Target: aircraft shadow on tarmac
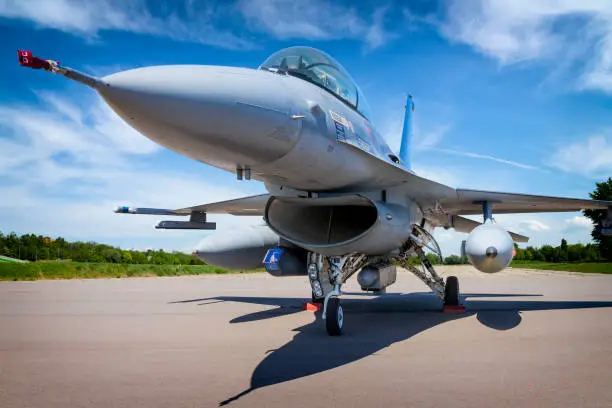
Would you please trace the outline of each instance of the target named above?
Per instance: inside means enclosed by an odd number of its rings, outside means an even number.
[[[270,350],[252,373],[250,388],[220,403],[225,406],[256,389],[300,378],[335,368],[358,360],[375,353],[393,344],[410,338],[424,331],[443,323],[476,315],[479,322],[495,330],[509,330],[519,325],[522,319],[520,313],[524,311],[578,309],[612,307],[612,301],[558,301],[502,299],[504,298],[542,297],[538,294],[462,294],[462,303],[466,305],[467,312],[459,315],[442,314],[440,301],[431,292],[403,294],[387,294],[367,299],[351,299],[343,298],[342,303],[347,324],[342,337],[328,337],[319,311],[315,313],[315,321],[293,330],[298,332],[291,341],[278,349]],[[249,303],[277,307],[272,309],[251,313],[232,319],[229,323],[236,324],[267,319],[301,312],[303,298],[242,297],[236,296],[221,296],[212,298],[185,300],[171,303],[197,303],[201,305],[226,301]]]

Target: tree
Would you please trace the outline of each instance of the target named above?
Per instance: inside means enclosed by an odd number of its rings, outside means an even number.
[[[597,243],[601,257],[609,261],[612,261],[612,237],[602,235],[601,230],[601,219],[607,216],[606,210],[584,210],[583,212],[585,216],[591,219],[595,225],[591,234],[593,240]],[[591,199],[612,201],[612,177],[609,177],[608,180],[600,183],[596,183],[596,188],[590,195]]]
[[[568,258],[568,246],[567,242],[565,238],[564,237],[561,241],[559,256],[559,261],[562,262],[567,262]]]
[[[41,260],[46,260],[51,259],[51,256],[50,251],[48,247],[42,247],[38,253],[38,259]]]
[[[127,263],[129,264],[133,262],[133,258],[131,253],[129,251],[123,250],[125,251],[121,251],[121,262],[123,263]]]
[[[425,255],[429,261],[432,265],[436,265],[440,264],[440,257],[431,253],[429,253]]]
[[[457,255],[450,255],[444,259],[444,264],[447,265],[458,265],[466,263],[467,260]]]

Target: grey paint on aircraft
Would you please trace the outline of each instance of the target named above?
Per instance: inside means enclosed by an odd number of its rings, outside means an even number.
[[[395,163],[396,157],[369,121],[367,105],[361,91],[343,68],[327,54],[307,47],[294,47],[276,53],[259,69],[213,66],[185,65],[147,67],[117,73],[101,79],[87,76],[56,64],[53,71],[92,86],[126,122],[152,140],[187,157],[232,172],[239,170],[264,183],[271,195],[164,211],[171,215],[189,214],[191,209],[209,213],[264,214],[274,232],[265,229],[215,234],[198,245],[202,257],[226,266],[255,262],[266,248],[279,242],[278,236],[310,250],[328,255],[342,255],[354,252],[382,254],[395,249],[409,238],[412,224],[431,229],[439,226],[472,229],[465,220],[451,217],[481,213],[484,203],[495,213],[520,213],[612,208],[612,202],[455,189],[416,175],[401,163]],[[506,245],[513,240],[499,227],[487,226],[486,230],[499,233],[479,233],[486,228],[476,227],[471,233],[474,257],[483,252],[490,263],[505,263]],[[366,201],[366,209],[354,208],[349,202],[360,196]],[[325,200],[331,195],[342,196],[339,203],[329,206]],[[403,162],[408,163],[408,153],[403,149]]]

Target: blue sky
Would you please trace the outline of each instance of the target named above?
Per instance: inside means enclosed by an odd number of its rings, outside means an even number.
[[[202,64],[256,67],[272,52],[291,45],[307,45],[322,49],[340,61],[360,85],[372,108],[372,120],[394,150],[399,147],[405,93],[412,92],[416,101],[415,136],[411,152],[416,173],[459,187],[587,198],[596,181],[612,176],[612,2],[608,0],[554,1],[393,1],[348,2],[320,0],[181,1],[109,0],[0,0],[0,29],[2,34],[0,76],[0,230],[105,242],[128,248],[159,248],[189,250],[204,233],[153,230],[158,218],[114,215],[111,210],[117,204],[166,207],[185,206],[263,192],[261,183],[236,181],[234,175],[183,158],[148,141],[117,118],[90,89],[51,74],[18,67],[15,53],[18,48],[32,49],[37,56],[61,60],[62,64],[100,76],[140,66],[167,64]],[[557,244],[563,236],[570,242],[590,242],[590,224],[578,213],[496,217],[501,224],[532,237],[532,245]],[[445,231],[436,233],[446,253],[457,253],[463,234]],[[247,218],[217,216],[218,229],[233,229],[257,222]]]

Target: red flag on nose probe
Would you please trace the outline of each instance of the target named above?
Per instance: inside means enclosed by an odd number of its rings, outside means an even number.
[[[24,66],[34,69],[40,69],[51,70],[51,64],[47,61],[41,59],[37,57],[33,56],[31,51],[23,50],[18,50],[19,65]]]

